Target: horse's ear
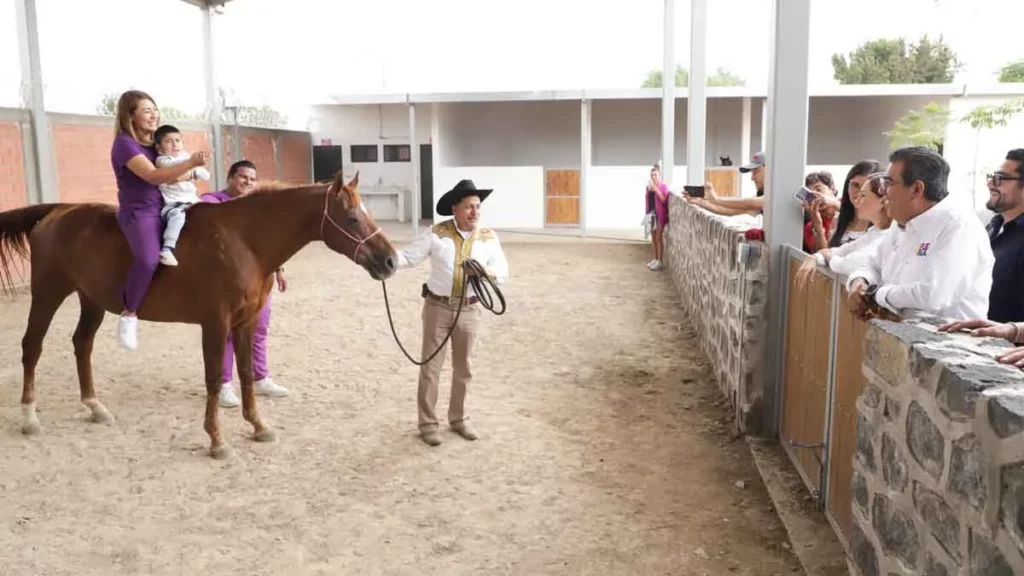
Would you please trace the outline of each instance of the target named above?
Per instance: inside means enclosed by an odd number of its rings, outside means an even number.
[[[345,186],[352,190],[356,190],[358,186],[359,182],[359,171],[357,171],[354,176],[352,180]]]

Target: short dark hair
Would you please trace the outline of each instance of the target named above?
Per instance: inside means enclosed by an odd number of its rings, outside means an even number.
[[[805,178],[805,186],[809,187],[820,182],[829,188],[834,188],[834,180],[832,174],[828,171],[818,171],[809,173]]]
[[[256,167],[251,161],[247,160],[241,160],[232,164],[229,169],[227,177],[229,179],[235,176],[237,172],[240,168],[249,168],[255,171]]]
[[[180,130],[172,125],[166,124],[159,127],[155,132],[153,138],[155,143],[160,144],[165,137],[171,134],[180,134]]]
[[[925,147],[914,146],[900,148],[891,153],[889,157],[889,162],[903,162],[901,178],[903,185],[909,186],[915,181],[920,180],[925,186],[924,195],[926,199],[935,202],[943,200],[948,194],[947,186],[950,169],[948,162],[936,151]]]
[[[1017,149],[1013,149],[1008,152],[1006,156],[1006,160],[1013,161],[1018,163],[1016,170],[1018,177],[1024,177],[1024,148],[1019,148]]]

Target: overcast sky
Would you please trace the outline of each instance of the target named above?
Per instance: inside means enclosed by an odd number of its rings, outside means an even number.
[[[661,67],[663,0],[639,0],[602,3],[591,0],[296,0],[232,0],[217,21],[216,44],[220,84],[232,87],[247,104],[273,104],[295,117],[306,104],[324,102],[331,93],[638,87],[649,69]],[[104,92],[118,92],[135,85],[152,93],[160,104],[199,111],[204,105],[201,11],[178,0],[37,0],[48,109],[90,113]],[[812,0],[811,85],[832,84],[831,54],[849,51],[870,38],[944,34],[967,65],[958,80],[974,83],[994,82],[996,69],[1008,61],[1024,59],[1024,45],[1018,32],[1024,20],[1024,0]],[[767,83],[770,0],[710,0],[708,56],[709,72],[721,65],[758,86]],[[14,0],[0,0],[0,106],[12,106],[18,102],[19,65]],[[676,57],[686,67],[689,56],[689,2],[676,0]]]

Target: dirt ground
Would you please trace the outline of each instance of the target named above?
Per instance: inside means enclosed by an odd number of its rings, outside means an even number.
[[[117,420],[113,425],[90,424],[79,401],[71,341],[79,306],[72,296],[60,310],[45,343],[36,386],[43,433],[30,438],[20,435],[21,338],[28,312],[28,296],[0,301],[0,574],[429,574],[772,575],[801,573],[744,442],[730,442],[726,411],[676,301],[667,275],[646,271],[647,246],[630,243],[515,241],[504,239],[514,278],[504,287],[510,310],[499,318],[486,313],[467,408],[481,439],[471,444],[444,428],[445,444],[431,449],[416,437],[416,368],[403,356],[390,335],[380,285],[344,258],[312,245],[288,263],[289,291],[275,294],[269,350],[273,378],[293,391],[289,398],[258,401],[265,419],[280,435],[276,443],[255,444],[239,409],[223,410],[222,427],[236,454],[227,462],[209,459],[202,419],[205,393],[197,326],[142,324],[138,352],[128,354],[116,347],[114,317],[109,315],[98,336],[94,358],[98,395]],[[402,272],[388,284],[397,329],[407,348],[419,356],[420,285],[428,270]],[[437,413],[446,413],[450,363],[446,363]]]

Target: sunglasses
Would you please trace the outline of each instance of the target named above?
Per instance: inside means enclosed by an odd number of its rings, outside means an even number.
[[[1019,181],[1023,179],[1019,177],[1012,177],[1004,174],[998,173],[990,174],[992,173],[986,175],[987,180],[992,182],[994,186],[999,187],[1004,181]]]

